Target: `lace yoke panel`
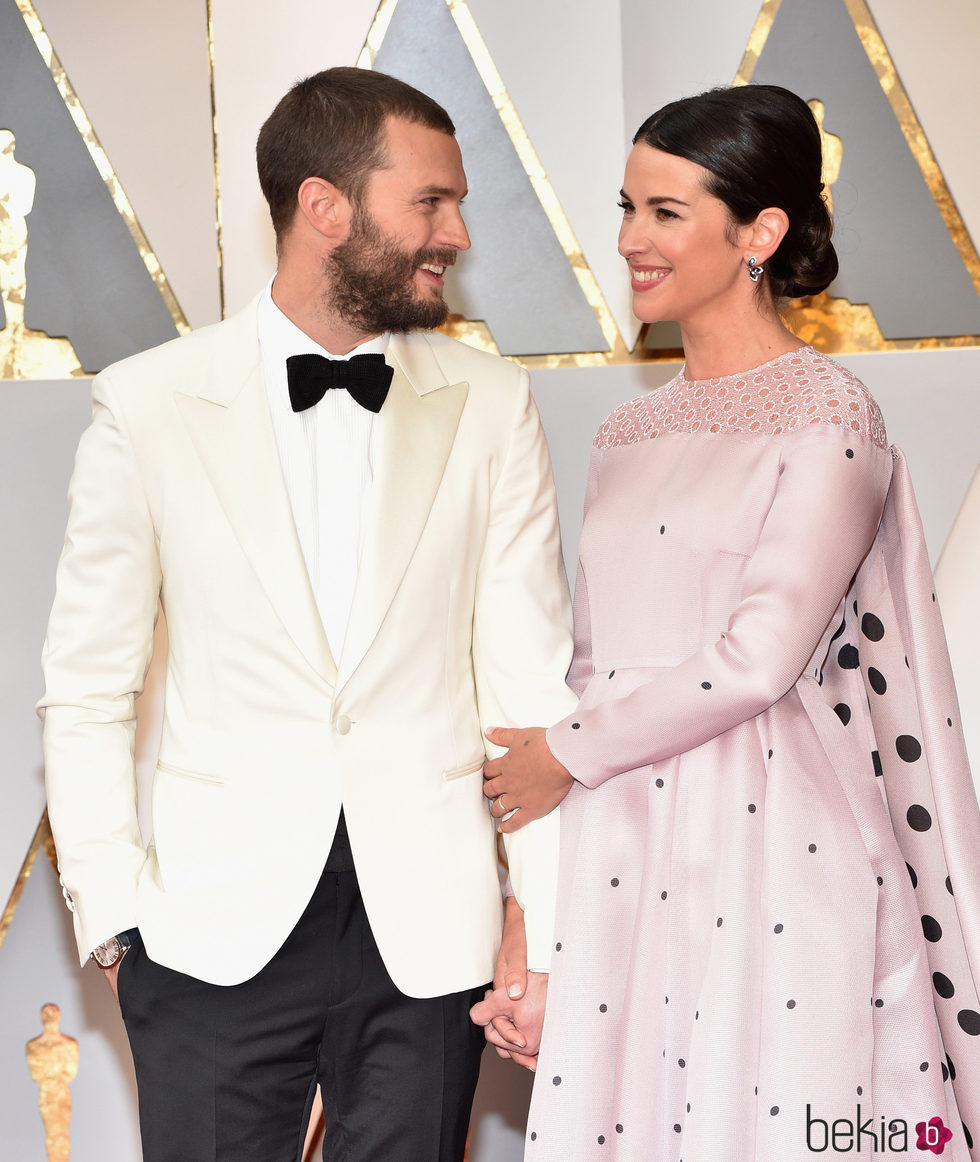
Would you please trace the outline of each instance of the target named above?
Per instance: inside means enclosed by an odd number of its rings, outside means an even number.
[[[669,434],[682,433],[787,435],[813,423],[832,423],[858,433],[885,449],[888,442],[879,406],[861,382],[844,367],[808,346],[780,357],[749,372],[705,380],[687,380],[681,373],[659,390],[626,402],[609,415],[597,432],[593,447],[601,449],[636,443]]]

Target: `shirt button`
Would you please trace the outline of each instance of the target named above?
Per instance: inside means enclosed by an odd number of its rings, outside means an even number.
[[[350,718],[346,715],[340,715],[336,721],[336,728],[339,734],[346,735],[350,732],[352,724]]]

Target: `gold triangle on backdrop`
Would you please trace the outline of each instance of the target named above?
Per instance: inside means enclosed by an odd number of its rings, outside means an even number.
[[[978,294],[980,294],[980,258],[957,208],[882,37],[865,0],[842,0],[855,30],[956,249]],[[980,345],[980,335],[889,340],[883,335],[871,306],[824,293],[788,303],[783,313],[788,326],[805,341],[828,353],[931,349]],[[764,0],[733,84],[738,85],[750,83],[783,0]],[[833,174],[827,172],[828,143],[832,157],[838,151],[833,142],[840,141],[825,131],[822,124],[822,102],[813,101],[825,144],[825,187],[829,190]]]
[[[531,367],[595,366],[628,360],[629,356],[614,319],[517,111],[465,0],[445,0],[454,22],[491,99],[530,183],[564,252],[584,296],[592,310],[610,350],[606,352],[592,352],[522,356],[520,362]],[[381,0],[357,62],[358,67],[371,69],[389,28],[399,0]],[[469,320],[454,315],[442,329],[454,337],[499,354],[488,328],[481,320]]]

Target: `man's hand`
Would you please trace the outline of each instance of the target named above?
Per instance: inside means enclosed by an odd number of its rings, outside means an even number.
[[[508,748],[507,753],[486,763],[484,769],[484,793],[491,801],[491,814],[500,821],[497,829],[503,833],[513,832],[535,819],[542,817],[559,805],[574,782],[570,773],[553,755],[547,745],[544,727],[523,729],[494,728],[486,732],[486,737],[496,745]]]
[[[502,939],[497,959],[493,981],[493,989],[502,988],[512,1000],[518,1000],[525,995],[527,984],[527,958],[525,928],[522,908],[514,896],[506,896],[504,903],[504,918]]]
[[[488,990],[483,1000],[471,1008],[470,1015],[474,1022],[484,1026],[486,1038],[502,1058],[510,1057],[517,1063],[535,1072],[544,1016],[548,975],[529,971],[527,988],[524,996],[516,1001],[510,997],[504,987]]]
[[[114,965],[106,969],[96,966],[100,972],[104,975],[111,989],[115,999],[118,1005],[118,993],[117,978],[120,966],[126,953],[125,949]]]

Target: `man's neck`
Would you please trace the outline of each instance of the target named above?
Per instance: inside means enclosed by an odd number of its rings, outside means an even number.
[[[322,348],[334,355],[343,356],[376,335],[357,330],[340,318],[325,305],[322,279],[300,278],[280,268],[272,285],[271,294],[273,302],[291,322]]]

